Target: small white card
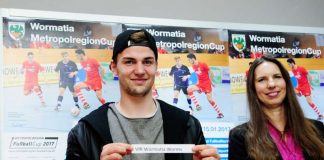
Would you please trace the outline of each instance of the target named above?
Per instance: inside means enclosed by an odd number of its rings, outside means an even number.
[[[132,144],[133,149],[132,153],[193,153],[192,149],[194,145],[195,144]]]

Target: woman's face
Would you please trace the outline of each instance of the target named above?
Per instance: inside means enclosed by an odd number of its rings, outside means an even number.
[[[271,108],[281,107],[283,103],[283,101],[286,95],[286,83],[278,66],[274,63],[265,61],[265,62],[256,67],[254,74],[255,77],[254,82],[257,96],[259,100],[263,103],[264,107]]]

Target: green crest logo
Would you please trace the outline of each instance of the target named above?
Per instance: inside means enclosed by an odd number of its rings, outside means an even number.
[[[18,41],[24,37],[25,31],[25,23],[21,22],[8,22],[8,31],[11,38],[17,41]]]
[[[233,46],[236,50],[240,52],[244,50],[246,48],[246,44],[245,35],[241,34],[232,34],[232,42]]]

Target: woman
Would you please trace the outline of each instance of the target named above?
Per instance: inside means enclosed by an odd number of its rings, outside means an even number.
[[[304,159],[308,160],[324,160],[324,126],[322,122],[313,120],[306,119],[296,97],[294,90],[291,83],[289,74],[277,59],[265,56],[255,60],[250,69],[247,80],[247,90],[248,102],[250,113],[250,120],[246,123],[236,127],[231,130],[229,140],[229,160],[237,160],[252,159],[259,160],[275,160],[279,159],[288,160],[300,160]]]

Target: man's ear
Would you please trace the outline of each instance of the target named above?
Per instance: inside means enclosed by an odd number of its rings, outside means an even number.
[[[109,66],[111,71],[112,71],[114,75],[117,75],[117,64],[113,61],[111,61],[110,66]]]

